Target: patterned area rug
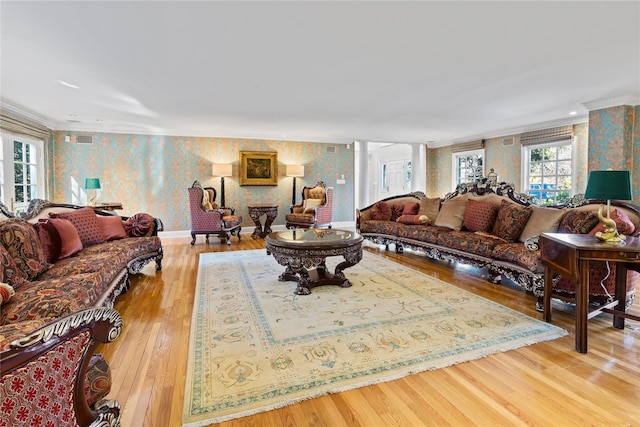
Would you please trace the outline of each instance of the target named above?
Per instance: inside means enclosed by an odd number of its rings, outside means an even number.
[[[443,367],[566,335],[565,330],[529,317],[366,251],[361,263],[344,271],[353,287],[324,286],[313,288],[311,295],[299,296],[294,294],[295,282],[280,282],[276,279],[285,269],[263,250],[200,254],[197,285],[189,348],[189,357],[183,413],[183,426],[201,426],[269,410],[328,393],[346,390],[402,377],[412,373]],[[334,256],[326,261],[331,270],[343,258]]]

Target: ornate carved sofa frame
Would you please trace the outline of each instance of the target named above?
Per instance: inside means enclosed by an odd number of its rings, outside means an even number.
[[[508,278],[537,297],[537,309],[542,310],[542,298],[544,291],[544,267],[539,261],[539,251],[536,237],[524,242],[503,243],[498,241],[491,242],[492,236],[481,235],[468,231],[454,231],[448,228],[426,225],[389,224],[388,222],[372,220],[373,204],[365,208],[356,210],[356,229],[366,239],[374,243],[388,246],[392,243],[398,253],[402,253],[404,248],[415,250],[423,253],[432,259],[458,262],[486,269],[491,283],[499,283],[503,276]],[[514,192],[513,184],[501,183],[495,187],[459,186],[456,190],[440,199],[440,205],[448,201],[466,198],[470,200],[483,201],[493,198],[494,203],[500,198],[526,207],[533,206],[528,195]],[[552,209],[563,209],[567,212],[573,210],[596,212],[603,201],[588,201],[578,194],[566,205],[552,207]],[[623,210],[635,224],[634,236],[640,236],[640,207],[633,204],[620,201],[611,201],[613,207]],[[425,194],[420,191],[408,194],[392,197],[381,200],[387,203],[415,203],[427,200]],[[628,282],[627,305],[631,304],[635,297],[635,288],[640,282],[640,274],[631,271]],[[556,277],[553,283],[564,286],[559,291],[556,287],[553,291],[568,300],[572,300],[575,294],[565,279]],[[479,243],[483,250],[475,252],[473,245],[469,245],[469,250],[464,249],[464,245],[454,244],[465,239]],[[591,294],[591,300],[596,304],[606,303],[603,296]],[[607,282],[613,291],[614,276],[610,276]],[[589,289],[599,288],[599,282]]]

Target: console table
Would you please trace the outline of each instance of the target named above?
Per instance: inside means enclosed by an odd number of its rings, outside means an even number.
[[[255,224],[255,228],[252,234],[252,238],[256,239],[259,238],[263,238],[272,232],[270,227],[277,215],[277,211],[278,205],[247,205],[249,215]],[[262,215],[266,215],[264,226],[260,223],[260,218]]]
[[[627,318],[640,321],[640,317],[625,312],[626,288],[626,278],[628,269],[640,271],[640,238],[628,237],[624,243],[615,243],[603,242],[592,235],[556,233],[542,233],[539,240],[541,262],[545,265],[544,286],[544,310],[543,317],[546,322],[550,322],[552,315],[551,301],[553,272],[560,274],[576,283],[576,325],[575,350],[581,353],[587,353],[587,321],[601,312],[613,313],[613,327],[620,329],[624,329],[624,319]],[[615,299],[609,303],[590,312],[588,291],[589,277],[589,261],[603,261],[616,262],[616,274]]]

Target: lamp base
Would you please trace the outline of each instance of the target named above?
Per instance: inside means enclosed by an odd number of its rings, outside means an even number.
[[[627,237],[619,234],[617,228],[615,221],[610,218],[609,213],[609,206],[607,206],[607,215],[605,218],[603,211],[605,207],[601,205],[598,211],[598,217],[602,226],[603,224],[604,231],[597,232],[595,235],[599,240],[612,243],[623,243]]]

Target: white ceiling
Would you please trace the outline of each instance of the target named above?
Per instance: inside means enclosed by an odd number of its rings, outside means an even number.
[[[350,143],[355,140],[422,143],[432,146],[506,134],[552,122],[584,121],[590,106],[631,102],[638,105],[640,97],[640,2],[582,1],[513,1],[309,2],[120,1],[94,2],[16,2],[3,0],[0,5],[1,25],[1,99],[7,105],[40,118],[53,129],[200,136],[238,137]],[[77,89],[64,86],[60,81],[76,85]]]

